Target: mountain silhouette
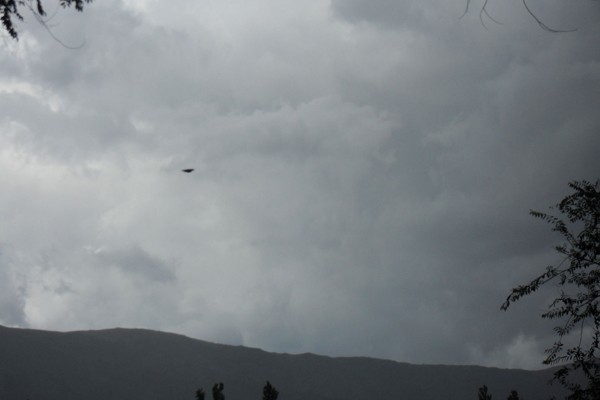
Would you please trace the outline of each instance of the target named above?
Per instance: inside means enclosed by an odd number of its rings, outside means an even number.
[[[0,327],[0,399],[21,400],[108,400],[193,399],[195,391],[202,387],[206,393],[217,382],[225,382],[224,394],[227,400],[260,399],[264,383],[269,380],[279,391],[281,400],[324,400],[363,399],[460,400],[475,398],[479,387],[486,384],[494,398],[506,398],[512,390],[517,390],[521,398],[529,400],[548,399],[551,394],[562,395],[560,386],[547,386],[553,370],[532,371],[464,366],[417,365],[363,357],[329,357],[310,354],[278,354],[247,347],[216,344],[175,334],[138,329],[114,329],[93,331],[59,332]]]

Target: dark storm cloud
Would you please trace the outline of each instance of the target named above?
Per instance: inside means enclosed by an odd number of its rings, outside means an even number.
[[[453,358],[467,354],[469,347],[481,347],[477,351],[494,353],[494,346],[507,347],[519,330],[545,335],[547,325],[528,321],[513,307],[510,320],[499,314],[498,303],[514,283],[533,277],[534,271],[552,261],[550,256],[542,257],[552,239],[526,215],[529,208],[544,209],[565,194],[565,182],[574,179],[593,179],[600,166],[594,151],[600,145],[598,138],[599,122],[594,113],[599,81],[596,63],[585,49],[589,40],[597,36],[597,29],[581,18],[583,32],[579,36],[550,38],[542,49],[511,46],[517,37],[501,32],[495,35],[452,27],[443,15],[451,10],[407,3],[350,1],[333,3],[333,13],[349,22],[364,25],[366,29],[394,29],[415,30],[419,36],[412,40],[411,50],[423,56],[398,65],[384,85],[359,82],[361,89],[347,94],[355,101],[366,101],[401,114],[409,135],[426,140],[420,147],[432,157],[419,206],[413,208],[415,219],[401,230],[411,232],[411,250],[403,254],[420,254],[425,269],[439,273],[440,281],[430,277],[419,285],[427,295],[418,295],[413,308],[418,311],[420,301],[430,299],[432,310],[451,308],[450,314],[437,316],[444,336],[437,341],[429,336],[425,341],[440,344],[437,356]],[[435,13],[438,25],[427,24],[427,18]],[[543,309],[544,298],[535,301],[534,309]],[[417,68],[411,64],[428,60],[432,62]],[[511,279],[499,279],[508,269]],[[483,328],[482,322],[494,327],[493,331]],[[426,322],[416,318],[415,326]],[[408,142],[405,136],[396,143]],[[531,36],[540,40],[534,31]],[[586,87],[577,88],[586,81]]]

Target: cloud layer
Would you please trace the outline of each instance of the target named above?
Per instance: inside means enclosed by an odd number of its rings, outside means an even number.
[[[39,26],[27,19],[19,43],[7,41],[0,51],[0,220],[0,324],[63,330],[127,326],[176,331],[207,340],[252,346],[274,351],[373,356],[417,363],[477,364],[537,368],[552,337],[551,326],[537,318],[553,291],[544,292],[502,313],[498,308],[511,288],[555,261],[549,228],[527,216],[530,208],[544,210],[565,195],[570,179],[598,179],[600,58],[592,49],[598,43],[600,8],[593,2],[544,1],[542,17],[552,26],[578,27],[577,33],[551,34],[540,29],[520,5],[491,2],[488,12],[503,25],[479,17],[476,1],[461,20],[465,5],[434,2],[372,0],[316,1],[303,4],[289,0],[130,2],[93,2],[81,16],[59,11],[50,29],[67,45],[84,45],[76,50],[64,49]],[[542,1],[531,2],[532,9],[541,10]],[[196,168],[192,174],[181,174],[185,167]]]

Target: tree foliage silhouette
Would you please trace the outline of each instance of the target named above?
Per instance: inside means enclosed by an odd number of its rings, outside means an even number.
[[[263,389],[263,400],[277,400],[279,393],[270,383],[268,380],[267,382]]]
[[[518,393],[516,390],[512,390],[507,400],[520,400]]]
[[[201,388],[197,390],[195,394],[196,396],[196,400],[204,400],[205,398],[205,394],[203,389]]]
[[[213,400],[225,400],[225,397],[223,393],[224,388],[224,384],[222,383],[215,383],[212,389],[212,394]]]
[[[0,0],[0,19],[2,28],[14,39],[18,40],[18,33],[14,24],[15,20],[24,20],[21,11],[24,8],[29,9],[33,14],[37,20],[45,26],[44,16],[46,16],[46,12],[41,0]],[[91,3],[93,0],[60,0],[60,5],[64,8],[73,7],[78,11],[83,11],[84,5],[86,3]]]
[[[478,396],[478,400],[492,400],[492,398],[491,394],[488,393],[488,389],[486,385],[483,385],[483,386],[479,388]]]
[[[556,266],[547,266],[546,271],[527,284],[518,286],[512,290],[501,308],[506,311],[510,304],[536,291],[542,286],[551,282],[561,288],[560,295],[551,302],[546,313],[541,314],[542,318],[560,320],[561,324],[554,329],[559,338],[546,352],[545,364],[563,364],[554,375],[553,381],[558,381],[568,389],[570,393],[567,398],[573,400],[600,400],[600,364],[598,359],[600,342],[600,179],[593,183],[584,180],[568,183],[573,192],[551,209],[555,209],[563,215],[564,220],[556,216],[532,210],[529,214],[552,225],[552,229],[562,237],[563,243],[554,247],[561,256],[561,262]],[[568,376],[575,371],[580,371],[585,378],[585,383],[576,382]]]

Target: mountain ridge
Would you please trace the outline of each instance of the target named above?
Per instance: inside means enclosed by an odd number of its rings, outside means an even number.
[[[461,400],[476,397],[479,386],[486,384],[495,398],[506,398],[511,390],[517,390],[525,400],[547,399],[553,394],[561,396],[561,387],[548,385],[553,369],[534,371],[490,367],[413,364],[367,357],[331,357],[308,353],[298,354],[274,353],[251,347],[218,344],[178,334],[137,328],[117,328],[60,332],[0,326],[0,399],[60,400],[81,399],[91,400],[120,399],[193,399],[196,390],[202,386],[209,399],[211,386],[217,382],[225,382],[224,394],[228,400],[252,397],[260,399],[264,383],[268,380],[279,390],[281,400],[329,400],[386,398],[428,400],[438,399]]]

